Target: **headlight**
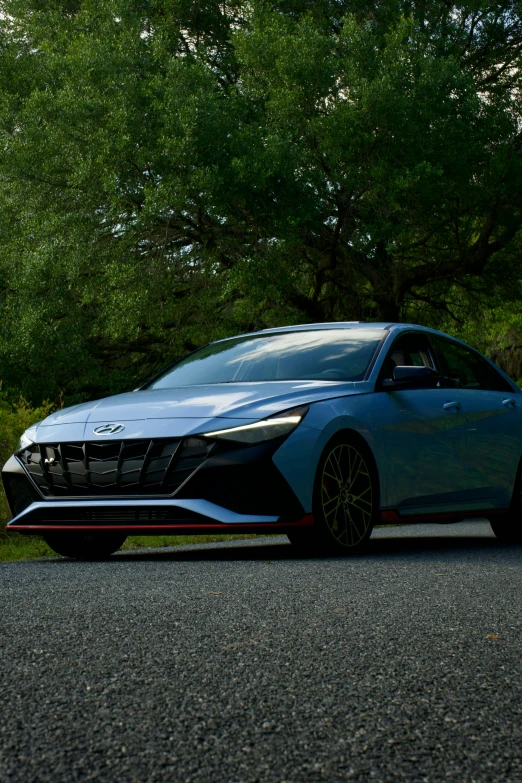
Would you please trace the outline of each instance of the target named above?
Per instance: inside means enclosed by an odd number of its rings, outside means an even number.
[[[309,406],[302,406],[253,423],[206,433],[201,433],[203,437],[224,440],[253,445],[276,439],[290,434],[299,424],[309,410]]]
[[[23,450],[27,448],[34,443],[34,439],[36,436],[36,425],[34,425],[24,432],[20,438],[19,443],[17,448],[17,452]]]

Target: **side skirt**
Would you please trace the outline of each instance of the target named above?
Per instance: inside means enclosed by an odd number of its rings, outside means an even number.
[[[484,517],[488,519],[500,517],[509,513],[509,509],[490,509],[458,512],[411,515],[400,514],[399,510],[390,509],[381,511],[381,524],[404,524],[428,522],[443,524],[448,524],[458,522],[467,519]]]

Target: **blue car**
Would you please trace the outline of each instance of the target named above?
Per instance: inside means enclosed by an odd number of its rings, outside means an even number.
[[[40,534],[58,554],[81,558],[106,557],[118,549],[128,534],[285,533],[296,547],[313,552],[347,554],[362,550],[376,524],[422,521],[450,522],[485,515],[498,538],[507,542],[522,542],[522,392],[502,371],[472,348],[440,332],[409,324],[347,322],[304,325],[265,330],[213,342],[175,363],[138,390],[61,410],[25,431],[15,454],[6,463],[2,476],[13,517],[7,528],[23,533]]]

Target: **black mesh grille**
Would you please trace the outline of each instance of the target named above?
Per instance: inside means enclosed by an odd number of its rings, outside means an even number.
[[[7,497],[13,516],[16,516],[26,509],[32,503],[38,500],[41,500],[27,478],[22,475],[3,473],[2,477]]]
[[[39,524],[46,525],[61,525],[68,526],[72,524],[81,526],[86,525],[127,525],[149,527],[179,524],[192,524],[205,519],[200,515],[181,508],[160,509],[156,508],[86,508],[62,509],[43,509],[39,518]],[[34,524],[34,520],[29,520],[28,524]]]
[[[73,497],[157,495],[171,496],[208,457],[214,445],[202,438],[192,437],[184,439],[131,440],[80,443],[34,444],[17,455],[45,497]]]
[[[155,522],[162,523],[198,520],[200,516],[189,511],[177,508],[171,509],[129,508],[131,509],[120,508],[112,509],[108,508],[98,509],[85,508],[78,511],[73,515],[76,522],[108,522],[144,523]]]

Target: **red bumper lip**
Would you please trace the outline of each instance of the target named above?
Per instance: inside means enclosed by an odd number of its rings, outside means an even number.
[[[52,531],[78,531],[87,532],[116,531],[147,535],[163,534],[180,535],[211,533],[221,534],[240,533],[284,533],[288,530],[311,527],[314,522],[313,515],[309,514],[294,522],[260,523],[219,523],[165,524],[135,525],[126,523],[114,524],[54,524],[50,522],[45,522],[38,524],[16,524],[8,525],[9,529],[19,532],[37,534]]]

